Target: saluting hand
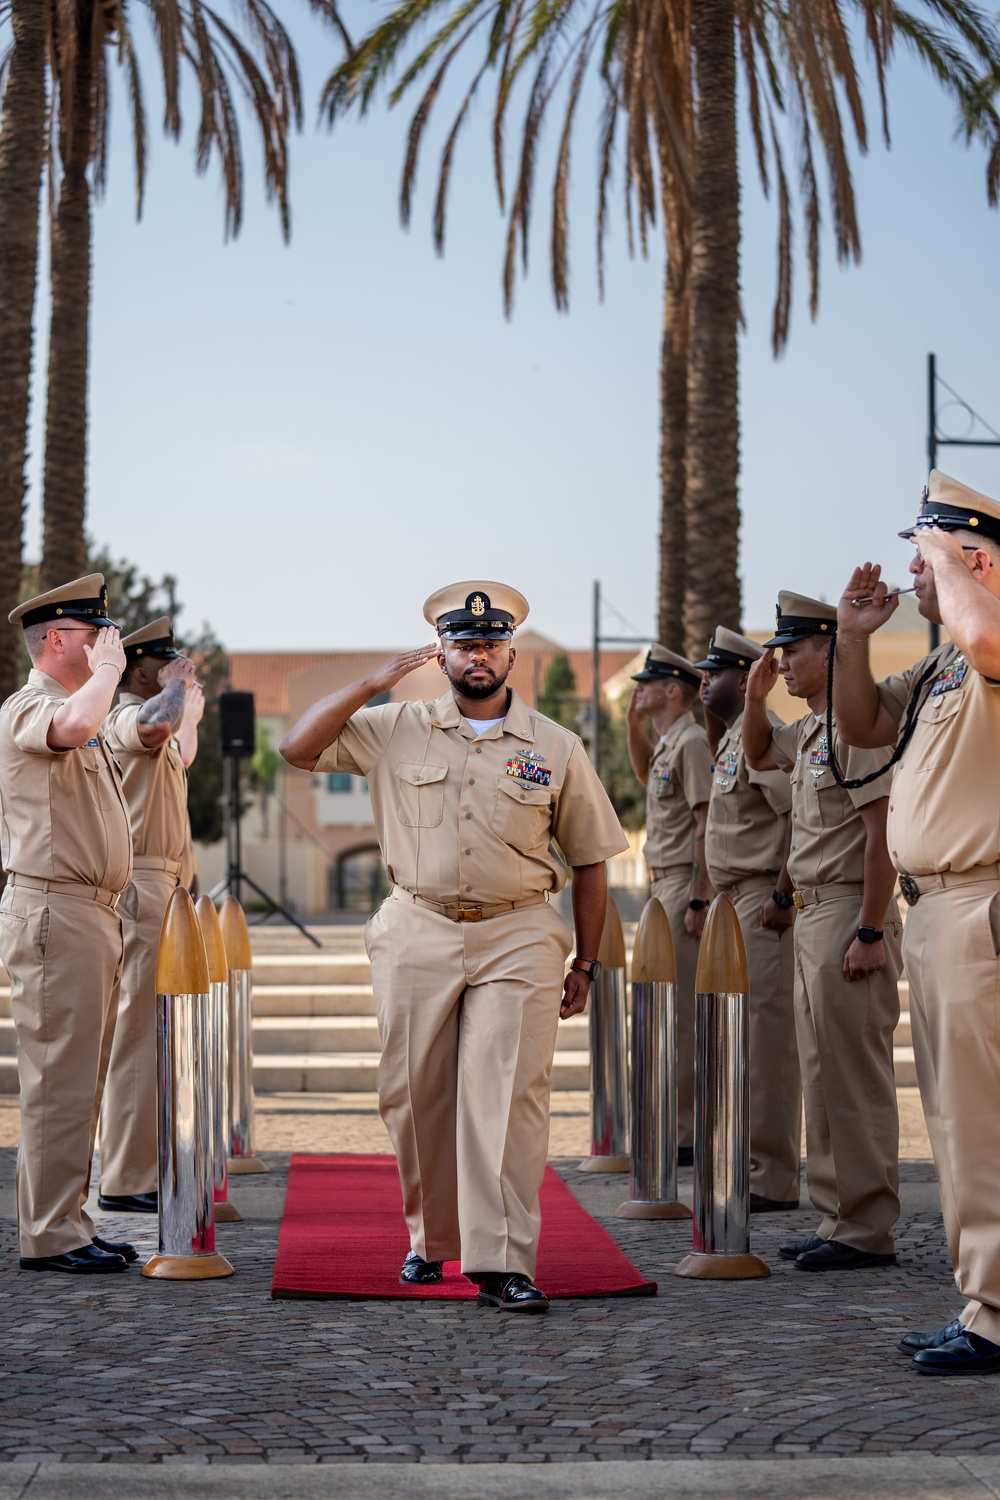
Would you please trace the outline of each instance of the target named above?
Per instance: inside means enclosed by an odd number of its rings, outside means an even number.
[[[746,692],[746,699],[763,703],[778,681],[779,671],[774,648],[766,648],[761,657],[755,661],[749,673]]]
[[[392,687],[404,677],[438,655],[439,644],[435,642],[417,649],[401,653],[393,657],[372,675],[370,682],[377,692],[386,691]]]
[[[92,675],[106,664],[112,665],[118,670],[119,678],[126,668],[126,657],[120,641],[120,632],[117,627],[106,627],[99,629],[94,645],[84,647]]]
[[[188,657],[180,657],[169,661],[158,671],[158,682],[162,688],[171,680],[183,680],[190,687],[195,677],[195,665]]]
[[[193,726],[197,726],[203,717],[205,706],[204,690],[199,682],[193,681],[189,687],[185,701],[184,716],[184,721]]]
[[[881,565],[866,562],[854,570],[838,605],[837,619],[838,631],[855,635],[870,635],[883,626],[899,606],[898,597],[887,597],[888,586],[881,578]],[[870,604],[854,604],[855,599],[871,600]]]

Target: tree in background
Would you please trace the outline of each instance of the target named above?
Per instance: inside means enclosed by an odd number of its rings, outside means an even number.
[[[285,763],[272,745],[270,730],[267,725],[258,723],[256,727],[254,753],[249,764],[249,784],[259,793],[261,806],[262,832],[264,839],[269,839],[269,813],[270,799],[275,790],[278,775]]]
[[[628,755],[625,710],[628,694],[621,701],[601,709],[600,720],[600,776],[623,828],[635,832],[645,827],[646,792],[634,775]]]
[[[575,676],[568,656],[563,652],[558,652],[552,658],[547,668],[541,692],[538,697],[537,706],[540,712],[564,727],[579,733],[580,717],[580,704]]]

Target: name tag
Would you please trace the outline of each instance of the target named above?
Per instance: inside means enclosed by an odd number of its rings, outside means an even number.
[[[929,696],[938,696],[961,686],[967,671],[968,663],[964,657],[959,657],[944,670],[935,680]]]
[[[523,757],[516,757],[509,760],[506,765],[506,775],[543,786],[549,786],[551,779],[551,770],[543,767]]]

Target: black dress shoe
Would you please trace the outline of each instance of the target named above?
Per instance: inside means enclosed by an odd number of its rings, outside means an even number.
[[[798,1256],[806,1252],[811,1251],[827,1243],[822,1237],[814,1234],[802,1239],[786,1242],[779,1247],[779,1255],[783,1258],[791,1260],[797,1260]]]
[[[677,1152],[677,1165],[684,1167],[693,1165],[693,1147],[689,1146],[679,1146]]]
[[[476,1301],[478,1306],[492,1307],[498,1310],[522,1313],[543,1313],[549,1310],[549,1301],[543,1292],[533,1284],[526,1275],[506,1272],[487,1275],[481,1278]]]
[[[939,1347],[954,1338],[961,1336],[965,1328],[957,1318],[941,1329],[933,1332],[911,1332],[904,1335],[897,1345],[899,1351],[912,1356],[924,1349]]]
[[[139,1257],[138,1251],[130,1244],[126,1242],[112,1242],[95,1235],[92,1242],[98,1249],[106,1254],[120,1256],[129,1264],[134,1263]]]
[[[939,1346],[922,1349],[914,1358],[913,1362],[921,1374],[962,1376],[1000,1371],[1000,1346],[962,1328],[962,1333]]]
[[[795,1260],[795,1266],[806,1271],[824,1271],[878,1267],[896,1265],[896,1253],[877,1253],[867,1252],[831,1239],[801,1254]]]
[[[752,1192],[749,1199],[749,1211],[753,1213],[791,1211],[799,1208],[799,1200],[774,1200]]]
[[[441,1283],[443,1276],[443,1263],[438,1261],[426,1261],[412,1250],[407,1255],[402,1266],[399,1278],[400,1284],[428,1284]]]
[[[158,1196],[156,1192],[114,1196],[100,1194],[98,1200],[98,1206],[103,1210],[114,1212],[123,1212],[156,1214],[158,1210]]]
[[[122,1255],[105,1253],[91,1243],[79,1249],[53,1256],[41,1257],[20,1257],[20,1268],[36,1271],[56,1271],[77,1274],[101,1274],[127,1271],[127,1262]]]

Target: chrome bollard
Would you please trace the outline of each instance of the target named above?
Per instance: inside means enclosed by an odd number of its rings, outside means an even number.
[[[690,1219],[692,1210],[677,1200],[676,1018],[676,961],[668,919],[658,899],[650,898],[643,911],[636,935],[632,958],[631,1105],[630,1197],[616,1209],[615,1217],[638,1219]]]
[[[249,933],[242,906],[231,894],[223,902],[218,913],[228,962],[229,1028],[229,1061],[228,1080],[229,1114],[227,1149],[229,1175],[267,1172],[267,1167],[255,1153],[253,1145],[254,1108],[252,1017],[252,953]]]
[[[243,1215],[228,1200],[228,1135],[229,1123],[228,1090],[229,1051],[228,1036],[228,962],[218,915],[210,896],[204,895],[198,898],[195,908],[201,927],[208,959],[211,1039],[210,1066],[212,1110],[212,1134],[215,1217],[217,1223],[242,1221]]]
[[[749,1168],[750,1160],[748,967],[740,925],[732,900],[723,892],[713,902],[702,935],[696,982],[696,1033],[693,1251],[674,1269],[677,1276],[706,1279],[749,1279],[770,1276],[768,1265],[749,1251]]]
[[[601,970],[591,989],[589,1004],[590,1074],[591,1078],[591,1154],[579,1163],[579,1170],[595,1172],[623,1172],[629,1169],[628,1142],[628,1046],[624,936],[618,911],[609,893],[606,919],[598,955]]]
[[[209,970],[200,924],[186,888],[173,891],[163,919],[156,966],[157,1013],[158,1165],[159,1250],[142,1268],[143,1276],[164,1279],[204,1279],[230,1276],[234,1267],[215,1249],[209,1048]]]

